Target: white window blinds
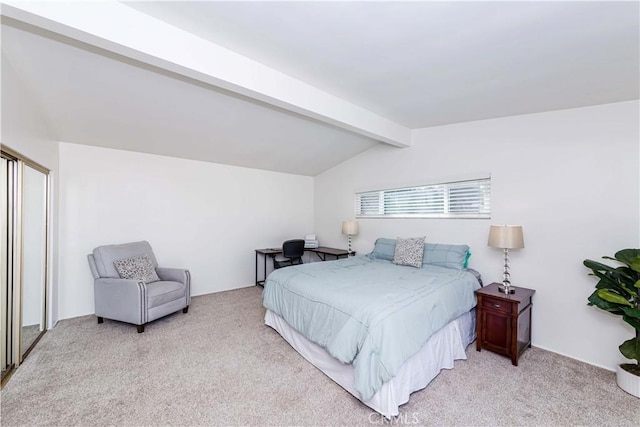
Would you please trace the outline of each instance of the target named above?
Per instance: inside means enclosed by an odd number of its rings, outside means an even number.
[[[360,218],[373,217],[436,218],[490,218],[491,213],[490,206],[490,178],[479,179],[444,183],[413,187],[400,188],[358,193],[355,194],[355,215]]]

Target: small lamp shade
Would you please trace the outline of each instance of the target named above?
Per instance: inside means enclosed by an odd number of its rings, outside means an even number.
[[[357,221],[343,221],[342,224],[342,234],[351,235],[357,235],[359,231],[359,226]]]
[[[488,246],[496,248],[507,249],[517,249],[524,248],[524,243],[522,226],[510,225],[491,225],[488,241]]]

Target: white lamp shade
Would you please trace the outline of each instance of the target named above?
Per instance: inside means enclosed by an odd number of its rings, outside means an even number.
[[[357,235],[359,231],[359,226],[357,221],[343,221],[342,224],[342,234],[351,235]]]
[[[488,241],[488,246],[503,249],[517,249],[524,248],[523,230],[522,226],[514,225],[491,225]]]

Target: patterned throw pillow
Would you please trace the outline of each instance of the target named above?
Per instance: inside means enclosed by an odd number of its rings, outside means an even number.
[[[421,268],[423,259],[424,249],[424,243],[425,237],[419,237],[417,238],[397,238],[394,255],[393,263],[399,265],[403,265]]]
[[[147,253],[136,257],[122,259],[114,261],[114,265],[121,278],[126,279],[140,280],[149,283],[161,280],[158,277],[152,262]]]

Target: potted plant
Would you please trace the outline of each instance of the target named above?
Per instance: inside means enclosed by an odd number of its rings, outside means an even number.
[[[640,264],[640,249],[625,249],[617,252],[613,258],[606,256],[602,258],[615,261],[623,265],[615,267],[587,259],[582,263],[593,272],[589,274],[595,276],[599,279],[594,291],[588,299],[588,305],[592,305],[616,315],[621,315],[623,320],[635,329],[635,338],[631,338],[620,345],[619,349],[623,356],[636,361],[636,363],[620,364],[617,369],[617,383],[625,391],[640,399]]]

